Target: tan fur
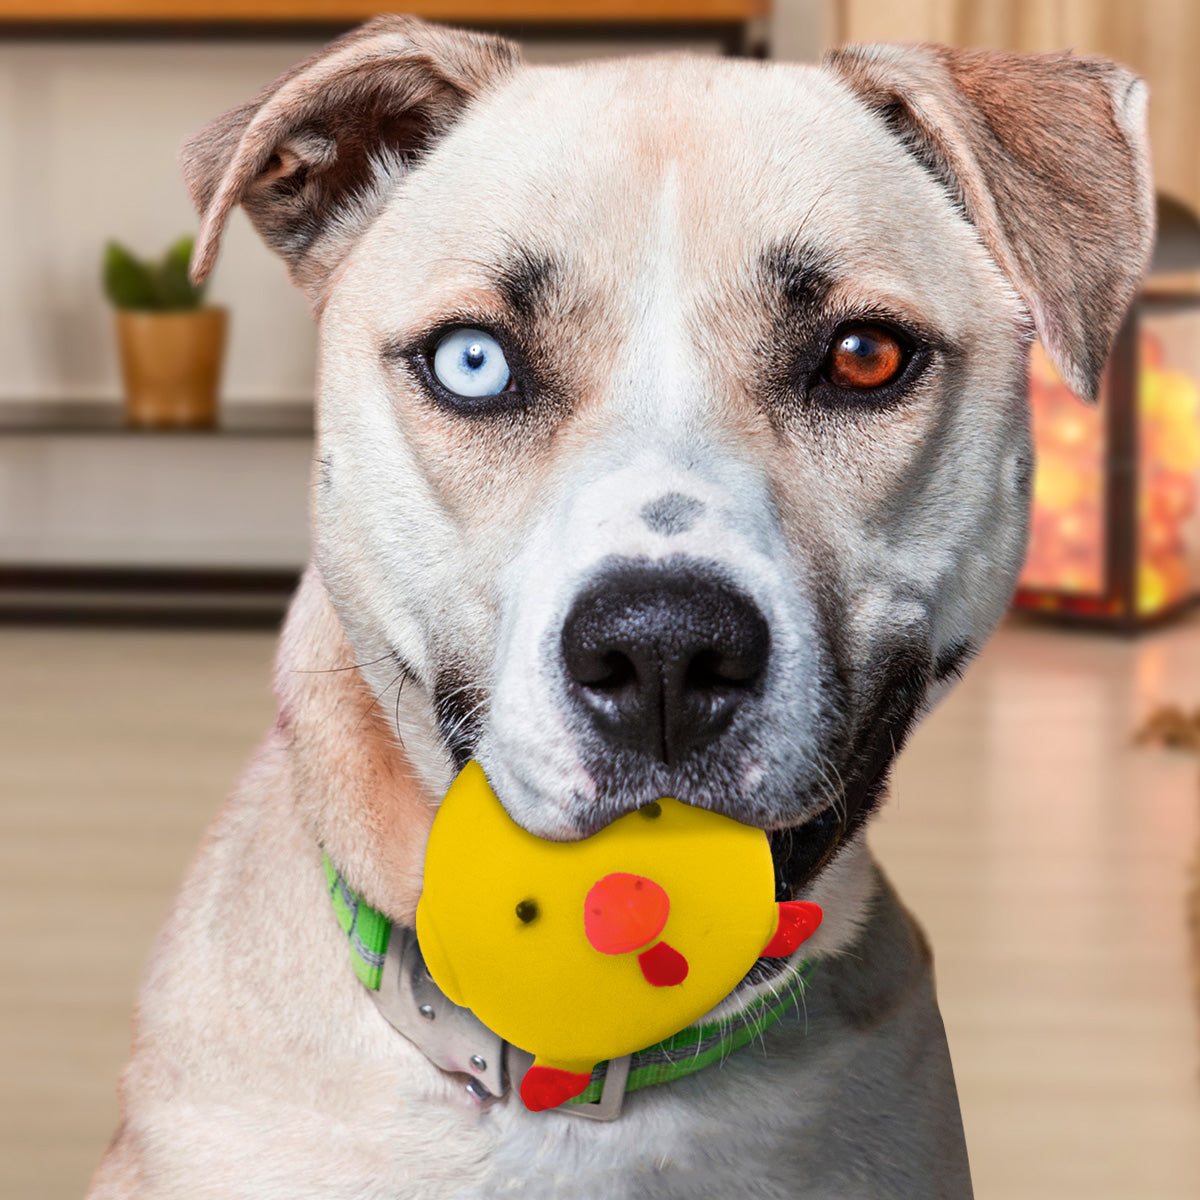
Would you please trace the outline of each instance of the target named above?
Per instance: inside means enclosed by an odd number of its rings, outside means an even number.
[[[918,154],[933,170],[958,188],[967,214],[1032,311],[1039,335],[1065,379],[1081,395],[1092,400],[1118,322],[1139,284],[1152,242],[1152,182],[1144,132],[1147,88],[1135,75],[1107,60],[1063,54],[1019,55],[928,46],[906,47],[851,47],[828,58],[862,98],[912,141]],[[1133,202],[1114,209],[1107,200],[1114,189]]]
[[[841,51],[826,69],[670,57],[559,68],[521,68],[509,43],[382,17],[313,57],[190,141],[182,159],[202,220],[194,273],[209,273],[231,207],[241,202],[309,295],[322,323],[312,563],[288,616],[276,669],[279,721],[214,825],[183,887],[142,989],[133,1056],[122,1080],[123,1124],[97,1176],[93,1197],[697,1196],[963,1199],[970,1191],[952,1078],[921,939],[870,863],[857,818],[871,812],[905,732],[1001,617],[1023,554],[1030,465],[1024,372],[1032,327],[1088,395],[1145,260],[1151,222],[1138,84],[1121,69],[1089,60],[1006,58],[923,47]],[[483,1110],[384,1021],[352,973],[319,868],[322,847],[368,903],[411,923],[434,808],[466,752],[478,758],[512,816],[541,837],[579,838],[653,795],[671,794],[769,829],[835,830],[799,889],[828,913],[805,952],[819,963],[804,1018],[781,1022],[755,1054],[632,1099],[631,1117],[608,1127],[528,1114],[510,1098]],[[771,674],[710,758],[616,770],[565,690],[558,642],[572,598],[611,561],[713,563],[755,602],[771,629]],[[528,388],[497,412],[451,403],[423,383],[420,345],[448,323],[508,330]],[[822,392],[821,354],[843,320],[886,319],[917,333],[921,368],[894,404]],[[695,519],[665,533],[644,514],[672,493],[687,498]],[[721,1011],[737,1010],[770,984],[735,992]]]
[[[438,797],[425,790],[354,662],[354,655],[323,588],[310,573],[296,595],[282,640],[276,671],[276,690],[280,703],[277,732],[286,745],[290,788],[314,840],[352,877],[370,903],[411,925],[421,889],[422,846],[432,822]]]

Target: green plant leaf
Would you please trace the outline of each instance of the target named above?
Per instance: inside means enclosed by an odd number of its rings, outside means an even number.
[[[157,290],[150,268],[123,246],[111,240],[105,248],[102,273],[104,289],[111,303],[119,309],[155,309],[160,307]]]
[[[178,239],[170,246],[161,261],[153,263],[140,259],[121,244],[110,240],[105,249],[102,274],[105,292],[115,307],[122,309],[165,311],[189,310],[199,308],[203,301],[205,287],[192,285],[188,271],[194,240],[186,236]]]
[[[205,287],[193,285],[189,276],[189,265],[193,248],[193,240],[189,235],[179,239],[170,247],[158,268],[156,282],[162,308],[169,310],[186,310],[201,307]]]

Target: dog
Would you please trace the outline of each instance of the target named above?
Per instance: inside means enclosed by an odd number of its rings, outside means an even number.
[[[203,841],[154,952],[140,995],[118,1130],[93,1182],[91,1197],[747,1197],[962,1199],[972,1191],[959,1109],[925,941],[866,851],[863,833],[910,727],[958,675],[1005,612],[1024,553],[1032,467],[1026,386],[1029,345],[1036,334],[1073,390],[1090,400],[1153,240],[1143,83],[1107,60],[911,47],[843,48],[818,67],[672,56],[529,69],[505,40],[386,16],[336,41],[187,142],[181,162],[201,218],[193,275],[209,275],[229,213],[240,204],[309,298],[321,326],[312,559],[285,621],[277,663],[278,720]],[[477,759],[510,816],[538,837],[577,840],[657,797],[672,796],[769,831],[780,895],[819,902],[827,919],[794,960],[761,960],[716,1014],[725,1023],[808,974],[793,1008],[719,1065],[627,1095],[612,1121],[526,1111],[493,1063],[490,1088],[399,1030],[357,975],[330,893],[384,916],[404,943],[421,889],[423,849],[440,796],[466,761]]]

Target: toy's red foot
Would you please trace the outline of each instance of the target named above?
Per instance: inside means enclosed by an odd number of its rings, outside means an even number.
[[[590,1073],[576,1073],[561,1069],[535,1064],[527,1070],[520,1087],[520,1097],[529,1111],[541,1111],[556,1107],[587,1089],[591,1078]]]
[[[819,926],[823,918],[822,909],[817,904],[801,901],[790,901],[778,903],[779,920],[775,933],[760,954],[764,957],[786,957],[793,953]]]
[[[649,983],[657,987],[666,987],[678,985],[687,977],[689,967],[685,957],[663,940],[638,956],[638,962],[644,976]]]

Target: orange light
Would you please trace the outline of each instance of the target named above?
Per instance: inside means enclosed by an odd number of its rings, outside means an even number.
[[[1117,600],[1105,597],[1105,560],[1106,426],[1101,410],[1084,406],[1064,385],[1040,346],[1035,345],[1031,359],[1030,395],[1037,462],[1031,519],[1031,539],[1017,602],[1029,607],[1037,593],[1056,593],[1052,603],[1037,601],[1035,606],[1055,610],[1107,612]],[[1200,568],[1195,560],[1189,568],[1189,543],[1196,543],[1200,529],[1200,384],[1170,358],[1177,338],[1159,336],[1146,327],[1147,317],[1139,330],[1139,356],[1137,449],[1136,572],[1135,602],[1138,615],[1153,615],[1178,603],[1200,588]],[[1200,562],[1200,548],[1192,548],[1192,558]]]

